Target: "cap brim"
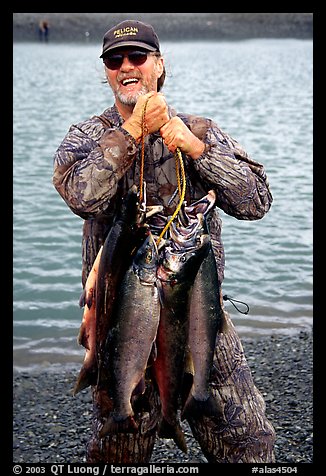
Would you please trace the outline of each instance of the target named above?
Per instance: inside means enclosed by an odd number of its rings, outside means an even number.
[[[151,46],[147,44],[142,42],[132,41],[123,41],[125,42],[120,42],[111,46],[111,47],[105,49],[102,53],[100,57],[101,58],[110,51],[120,48],[129,46],[132,47],[140,47],[147,50],[152,52],[157,51],[158,51],[157,48]]]

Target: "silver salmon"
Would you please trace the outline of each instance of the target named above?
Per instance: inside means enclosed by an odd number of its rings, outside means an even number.
[[[211,393],[209,385],[210,372],[212,368],[214,351],[216,343],[216,337],[221,325],[222,319],[222,311],[219,300],[219,286],[215,259],[211,246],[207,257],[205,257],[196,277],[192,291],[189,313],[189,346],[194,369],[193,384],[183,409],[182,414],[182,419],[186,418],[190,416],[195,417],[200,415],[211,416],[220,416],[221,410],[216,400]]]
[[[133,186],[123,198],[121,206],[110,230],[104,242],[99,265],[96,289],[96,350],[98,366],[98,372],[97,385],[105,385],[105,371],[102,376],[103,364],[106,358],[106,343],[110,321],[118,290],[125,275],[132,261],[132,255],[142,242],[147,231],[147,227],[141,226],[143,218],[140,212],[140,206],[138,198],[137,187]]]
[[[203,261],[196,276],[192,291],[189,309],[189,346],[193,369],[193,383],[182,411],[182,419],[192,416],[204,415],[209,416],[218,416],[222,412],[209,389],[209,380],[212,367],[217,333],[221,327],[222,319],[222,312],[219,295],[220,289],[214,253],[210,244],[208,253]],[[174,238],[175,242],[184,247],[192,246],[191,241],[182,227],[186,226],[185,230],[195,225],[197,215],[200,211],[206,217],[216,202],[216,193],[211,189],[206,196],[189,206],[182,207],[179,219],[179,231]]]
[[[191,225],[188,238],[192,238],[193,246],[188,248],[176,246],[174,240],[170,240],[162,250],[157,275],[161,282],[162,290],[162,305],[157,338],[157,357],[153,365],[154,376],[158,386],[162,408],[162,421],[158,433],[161,438],[173,438],[178,447],[183,451],[187,453],[187,447],[184,435],[180,425],[178,412],[181,403],[182,383],[188,339],[189,324],[188,319],[191,290],[198,270],[208,251],[209,241],[208,235],[203,233],[204,218],[199,213],[198,218],[199,225]],[[178,236],[176,228],[173,233]]]
[[[106,420],[100,433],[101,439],[108,433],[131,432],[137,431],[137,424],[133,418],[134,414],[131,401],[133,393],[138,385],[140,390],[145,388],[145,371],[156,336],[159,323],[160,311],[159,292],[157,286],[157,280],[156,273],[157,269],[158,255],[155,242],[150,233],[143,245],[139,249],[134,258],[133,263],[124,276],[116,302],[116,308],[110,319],[110,327],[107,344],[108,356],[107,370],[108,374],[108,392],[113,402],[113,410]]]

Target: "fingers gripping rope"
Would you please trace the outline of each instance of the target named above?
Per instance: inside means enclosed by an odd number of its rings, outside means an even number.
[[[180,210],[185,197],[186,189],[186,179],[185,172],[182,155],[180,150],[178,147],[175,152],[176,174],[180,199],[175,211],[162,231],[157,241],[157,246],[164,235],[171,225],[171,224],[178,214]],[[149,98],[148,98],[144,105],[142,113],[142,132],[141,141],[142,145],[141,152],[140,177],[140,203],[143,198],[143,186],[144,168],[145,135],[147,131],[145,120],[146,109],[148,104]]]

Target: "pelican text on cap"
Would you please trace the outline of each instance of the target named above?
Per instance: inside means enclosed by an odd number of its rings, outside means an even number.
[[[119,38],[130,35],[135,35],[139,32],[138,28],[134,27],[126,27],[122,29],[118,29],[114,31],[114,36],[115,38]]]

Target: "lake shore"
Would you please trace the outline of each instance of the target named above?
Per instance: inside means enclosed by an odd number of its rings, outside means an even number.
[[[313,13],[308,13],[13,13],[13,41],[38,41],[38,26],[40,21],[46,19],[49,23],[49,41],[58,42],[101,42],[105,32],[120,21],[131,18],[149,23],[154,27],[161,41],[192,40],[239,40],[253,38],[289,38],[312,39],[313,31]]]
[[[74,372],[14,373],[13,408],[14,419],[13,450],[13,463],[85,463],[85,448],[90,435],[92,413],[91,392],[87,388],[74,398],[70,394],[80,367]],[[311,333],[301,332],[295,336],[273,336],[254,339],[242,339],[244,350],[257,387],[264,397],[266,404],[266,413],[276,432],[275,454],[277,463],[313,463],[313,418],[312,367],[313,337]],[[172,440],[157,439],[153,452],[151,462],[156,463],[206,463],[205,459],[198,444],[194,439],[188,426],[183,424],[189,450],[186,456],[178,449]]]

